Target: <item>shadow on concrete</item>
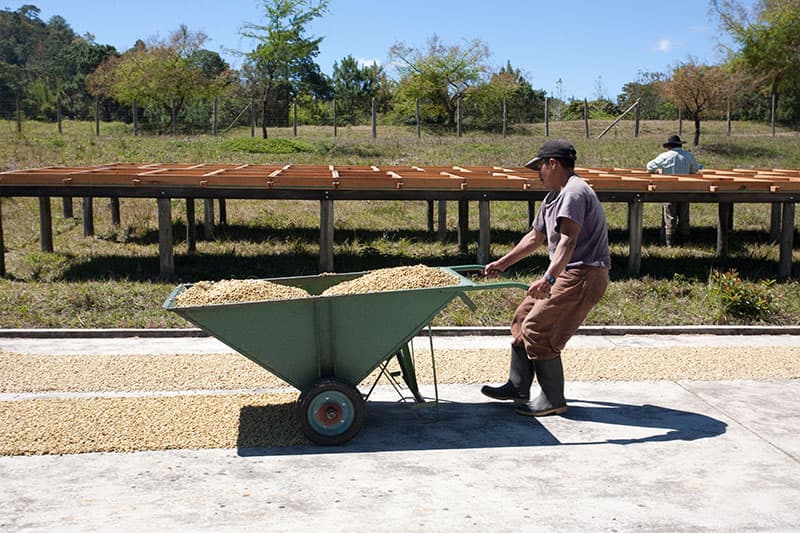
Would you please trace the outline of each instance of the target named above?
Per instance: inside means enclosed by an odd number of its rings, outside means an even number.
[[[560,420],[551,417],[546,423],[555,422],[559,424],[560,439],[555,437],[538,418],[518,416],[509,403],[466,403],[412,404],[400,402],[369,401],[364,428],[349,442],[336,448],[308,445],[281,447],[252,447],[259,440],[254,431],[265,431],[259,411],[266,417],[271,406],[248,407],[248,415],[240,418],[240,445],[238,451],[239,456],[297,455],[327,453],[347,453],[544,446],[614,444],[622,445],[677,440],[690,441],[718,436],[725,433],[728,424],[705,415],[653,405],[639,405],[581,400],[570,400],[570,411]]]

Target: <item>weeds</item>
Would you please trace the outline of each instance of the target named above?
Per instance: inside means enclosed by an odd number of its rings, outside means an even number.
[[[767,322],[777,311],[771,291],[775,280],[762,280],[756,283],[742,280],[736,270],[726,272],[713,272],[711,276],[709,293],[718,299],[721,306],[721,312],[720,320],[725,322],[732,321],[750,322],[755,321]]]

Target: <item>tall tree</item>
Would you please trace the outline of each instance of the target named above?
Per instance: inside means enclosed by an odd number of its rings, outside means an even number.
[[[93,73],[88,82],[90,93],[100,96],[109,96],[122,103],[129,104],[135,99],[143,105],[157,105],[168,115],[177,117],[183,107],[191,100],[219,96],[231,80],[231,74],[227,66],[215,52],[205,51],[201,48],[207,37],[202,32],[192,33],[183,24],[165,41],[155,41],[148,45],[139,40],[133,48],[118,57],[110,58]]]
[[[466,42],[464,46],[458,45],[446,46],[437,35],[432,35],[425,50],[410,47],[401,42],[395,43],[390,50],[390,56],[397,61],[397,68],[401,76],[395,98],[402,100],[394,104],[410,108],[413,104],[414,100],[418,98],[429,108],[429,113],[443,115],[449,128],[454,126],[458,100],[466,97],[469,89],[481,82],[488,71],[486,61],[490,55],[488,47],[479,39]]]
[[[365,65],[360,65],[352,55],[348,55],[339,62],[335,62],[333,66],[333,88],[336,99],[338,112],[343,124],[356,124],[363,123],[369,116],[372,97],[376,99],[376,107],[378,111],[385,111],[389,101],[389,81],[382,66],[377,64]]]
[[[660,88],[662,96],[678,108],[688,113],[694,121],[695,129],[693,143],[694,147],[699,144],[701,129],[701,119],[708,114],[719,109],[725,101],[727,82],[727,78],[721,67],[696,64],[698,63],[691,59],[685,63],[680,64],[674,68],[671,77],[661,83]]]
[[[298,84],[305,74],[316,70],[308,64],[319,54],[319,45],[323,38],[306,37],[306,26],[312,21],[325,13],[328,6],[328,0],[262,0],[267,20],[265,25],[246,23],[240,33],[244,37],[258,41],[256,49],[246,54],[253,67],[248,70],[255,75],[262,95],[261,124],[263,137],[267,139],[267,128],[270,107],[281,115],[285,121],[288,117],[289,98],[298,92]]]
[[[722,27],[731,35],[739,49],[732,52],[732,59],[741,63],[746,71],[754,77],[756,82],[767,88],[770,95],[777,101],[780,93],[790,91],[795,102],[800,94],[797,89],[800,84],[800,3],[796,0],[763,0],[756,4],[755,12],[749,13],[737,0],[711,0],[712,9],[719,17]],[[800,117],[800,110],[795,110],[795,115]]]

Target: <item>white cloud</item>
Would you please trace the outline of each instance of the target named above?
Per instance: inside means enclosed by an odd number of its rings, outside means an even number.
[[[667,53],[674,49],[675,45],[671,38],[663,38],[658,41],[655,47],[657,51]]]
[[[379,66],[383,63],[380,60],[372,58],[356,58],[357,64],[362,68],[369,66]]]

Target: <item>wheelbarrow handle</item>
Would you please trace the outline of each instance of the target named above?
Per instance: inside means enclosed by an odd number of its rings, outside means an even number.
[[[527,290],[529,285],[521,282],[511,281],[496,281],[498,282],[482,283],[477,283],[467,289],[465,286],[465,290],[476,290],[500,288],[519,288]],[[485,267],[484,265],[477,264],[463,265],[446,267],[458,273],[470,271],[483,271]]]

